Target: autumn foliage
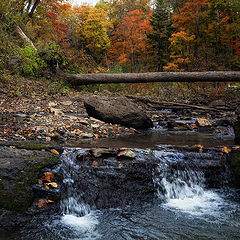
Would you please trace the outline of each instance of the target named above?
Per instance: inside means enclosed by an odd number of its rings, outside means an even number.
[[[8,68],[8,63],[12,56],[21,54],[23,65],[10,70],[24,75],[39,76],[53,72],[57,67],[66,72],[75,73],[86,73],[111,71],[122,72],[171,71],[201,71],[224,70],[240,70],[240,3],[236,0],[192,0],[170,1],[157,0],[153,2],[149,0],[119,0],[100,1],[94,6],[84,4],[74,7],[68,0],[32,0],[14,1],[2,0],[0,4],[0,52],[1,56],[0,65],[1,70]],[[37,52],[33,54],[26,46],[17,39],[15,31],[16,26],[20,26],[36,47]]]

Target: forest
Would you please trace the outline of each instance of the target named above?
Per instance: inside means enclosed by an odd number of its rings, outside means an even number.
[[[239,240],[240,231],[240,0],[99,0],[94,4],[84,3],[76,5],[73,0],[0,0],[0,240],[87,240],[135,240],[139,239],[194,240]]]
[[[67,0],[2,0],[0,4],[0,72],[5,73],[18,74],[25,77],[43,77],[53,73],[58,69],[67,73],[97,73],[101,72],[120,73],[132,72],[137,73],[164,71],[178,72],[189,71],[238,71],[240,67],[240,2],[236,0],[158,0],[154,1],[148,0],[101,0],[94,6],[87,4],[73,5]]]

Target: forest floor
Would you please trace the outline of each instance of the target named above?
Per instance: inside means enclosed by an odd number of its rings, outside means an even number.
[[[128,128],[115,124],[108,124],[88,116],[85,108],[83,102],[91,93],[85,93],[61,84],[62,83],[11,77],[6,81],[2,80],[0,84],[0,141],[24,141],[24,140],[63,143],[67,141],[87,141],[91,139],[96,139],[112,137],[116,137],[121,135],[134,133],[139,131],[132,128]],[[149,116],[154,120],[159,117],[153,112],[163,104],[166,109],[168,105],[171,107],[176,103],[175,108],[181,108],[188,104],[197,104],[204,108],[204,106],[208,107],[207,112],[215,108],[224,112],[225,110],[234,111],[238,106],[240,96],[239,92],[232,91],[227,93],[207,99],[201,96],[186,100],[177,98],[169,104],[165,99],[163,100],[159,97],[152,97],[140,96],[128,98],[138,104],[139,108],[145,110]],[[96,94],[109,95],[117,95],[108,91],[104,91]]]

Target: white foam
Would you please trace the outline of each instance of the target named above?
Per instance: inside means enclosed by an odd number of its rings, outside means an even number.
[[[84,216],[80,217],[79,217],[72,215],[68,214],[63,216],[62,218],[62,222],[67,225],[72,227],[76,228],[76,230],[86,233],[84,232],[88,232],[91,233],[95,230],[96,226],[98,223],[97,217],[92,214],[94,213],[91,213]]]
[[[206,215],[218,217],[217,216],[219,213],[219,211],[224,204],[224,200],[216,193],[212,191],[208,191],[206,190],[201,194],[190,197],[180,198],[176,198],[168,199],[168,201],[164,206],[170,208],[178,209],[181,211],[194,215],[199,215],[197,216]]]

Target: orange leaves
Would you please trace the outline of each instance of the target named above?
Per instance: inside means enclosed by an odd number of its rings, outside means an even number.
[[[44,176],[40,179],[38,181],[39,184],[43,184],[45,182],[49,183],[52,181],[50,180],[54,178],[54,174],[50,172],[44,172]]]
[[[48,186],[49,188],[49,186],[53,188],[57,188],[58,187],[57,183],[53,182],[49,182],[51,183],[46,183],[45,186]]]
[[[219,154],[223,155],[224,153],[229,154],[230,153],[230,149],[226,146],[223,146],[221,150],[221,153]]]
[[[44,187],[49,190],[51,188],[56,188],[58,187],[57,183],[53,182],[52,183],[52,179],[54,179],[54,174],[50,172],[44,172],[43,176],[42,178],[38,180],[38,184],[44,184]]]
[[[240,146],[233,146],[232,149],[240,149]]]
[[[56,155],[59,155],[59,152],[57,150],[53,149],[51,149],[50,152]]]
[[[92,166],[97,167],[99,167],[99,163],[97,161],[93,161],[92,164]]]
[[[127,13],[126,17],[118,24],[113,36],[112,41],[113,43],[111,48],[108,52],[113,55],[109,58],[117,58],[118,62],[123,65],[131,62],[131,65],[134,65],[138,58],[139,60],[145,56],[146,50],[148,45],[146,32],[150,29],[149,17],[147,20],[142,10],[137,9]],[[132,59],[134,54],[134,57],[137,59]]]
[[[201,145],[195,145],[193,146],[199,148],[199,153],[202,153],[203,149],[203,146]]]

